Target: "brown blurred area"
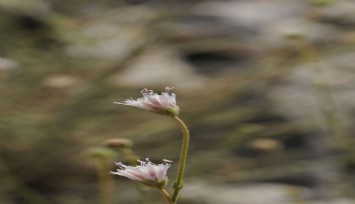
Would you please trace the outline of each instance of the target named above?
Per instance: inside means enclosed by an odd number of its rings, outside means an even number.
[[[141,97],[139,90],[147,88],[160,92],[167,86],[174,87],[182,118],[191,130],[191,142],[184,188],[181,192],[179,204],[354,204],[354,187],[355,157],[354,153],[355,91],[355,2],[347,0],[289,0],[161,1],[135,0],[117,1],[109,0],[95,1],[25,0],[0,0],[0,204],[107,204],[116,203],[131,204],[140,203],[134,184],[127,179],[115,177],[110,189],[114,198],[100,199],[100,177],[111,180],[103,173],[114,169],[114,162],[128,160],[119,152],[111,152],[102,144],[110,138],[127,138],[133,143],[132,148],[140,158],[149,158],[156,163],[166,159],[174,161],[169,171],[170,185],[174,181],[181,141],[181,132],[172,119],[134,108],[117,105],[112,102]],[[165,203],[157,191],[147,189],[151,204]]]

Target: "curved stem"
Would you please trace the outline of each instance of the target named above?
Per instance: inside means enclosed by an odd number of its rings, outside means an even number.
[[[186,164],[188,149],[190,136],[189,135],[189,131],[186,125],[179,117],[175,116],[173,116],[174,119],[178,124],[182,131],[183,135],[183,141],[182,143],[178,167],[176,180],[173,187],[174,187],[174,190],[172,198],[173,203],[176,203],[178,196],[178,194],[180,190],[183,186],[183,177]]]
[[[161,192],[163,196],[167,201],[169,204],[174,204],[174,202],[173,202],[171,197],[169,193],[164,189],[162,188],[158,188],[160,192]]]

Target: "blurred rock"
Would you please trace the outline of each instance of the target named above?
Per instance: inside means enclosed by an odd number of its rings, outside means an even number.
[[[341,25],[348,25],[355,26],[355,1],[349,0],[338,0],[331,3],[326,6],[320,8],[319,7],[318,14],[321,19],[321,20],[333,22],[334,24]]]
[[[321,204],[351,204],[355,201],[345,198],[339,198],[328,200],[320,200],[312,199],[312,189],[288,185],[259,183],[239,184],[219,184],[204,182],[191,182],[182,189],[182,193],[181,200],[187,200],[192,203],[211,204],[218,204],[216,203],[225,204],[291,204],[298,203]]]
[[[15,68],[19,65],[18,64],[16,61],[6,58],[0,57],[0,71],[3,70],[7,70]]]
[[[293,203],[289,195],[289,190],[294,187],[284,185],[268,184],[240,184],[218,185],[210,183],[204,182],[189,182],[189,185],[185,185],[187,186],[182,189],[182,196],[181,200],[185,199],[193,201],[196,201],[196,203],[211,204],[252,204],[289,204]],[[299,188],[299,191],[307,191],[307,189]]]
[[[134,63],[119,74],[111,79],[112,83],[121,86],[143,87],[162,86],[170,86],[175,87],[192,89],[197,88],[203,88],[208,79],[193,72],[193,69],[187,64],[180,60],[178,54],[173,50],[165,47],[161,48],[152,49],[150,52],[138,58]]]
[[[205,14],[207,13],[211,15],[220,17],[220,18],[224,19],[231,24],[241,25],[247,28],[259,30],[264,28],[272,24],[276,23],[280,20],[293,17],[299,17],[302,12],[306,8],[303,1],[281,0],[270,0],[266,1],[239,1],[217,2],[210,2],[203,4],[199,5],[197,12],[200,14]]]
[[[94,58],[104,60],[112,60],[125,57],[126,54],[142,40],[142,31],[138,30],[123,28],[117,25],[105,22],[96,22],[84,26],[75,34],[77,38],[67,39],[71,41],[66,48],[67,53],[72,56],[80,58]]]
[[[272,43],[265,44],[265,39],[267,41],[271,38],[278,40],[278,36],[274,36],[269,31],[270,27],[280,27],[286,21],[296,18],[302,18],[306,8],[302,1],[290,1],[270,0],[268,1],[239,1],[223,2],[219,3],[215,2],[203,4],[198,8],[197,13],[203,14],[207,13],[213,16],[219,17],[221,21],[225,21],[225,25],[238,28],[234,30],[233,34],[238,36],[240,32],[244,33],[248,32],[254,35],[246,35],[239,40],[252,46],[256,46],[260,49],[262,47],[268,46]]]
[[[286,39],[296,36],[305,40],[313,44],[325,43],[329,43],[337,39],[340,34],[338,30],[334,27],[330,25],[324,24],[317,22],[311,21],[304,18],[291,18],[287,19],[282,19],[278,20],[278,22],[271,25],[262,30],[258,41],[260,45],[262,45],[268,48],[277,48],[291,46],[290,41]]]
[[[25,1],[17,0],[3,0],[1,1],[0,2],[0,10],[3,9],[11,11],[18,13],[23,13],[25,14],[38,16],[39,15],[50,12],[50,7],[47,1],[43,0],[29,0]]]
[[[65,39],[69,42],[66,48],[67,53],[74,57],[85,58],[94,58],[109,61],[120,59],[125,57],[132,49],[150,39],[145,37],[151,35],[150,31],[145,27],[155,16],[154,11],[144,7],[132,8],[127,7],[126,9],[118,10],[114,10],[87,21],[76,27],[69,32],[64,34]],[[137,13],[137,15],[131,15],[131,13]]]
[[[307,64],[299,65],[293,69],[290,73],[284,76],[285,77],[280,84],[280,86],[276,86],[267,94],[271,97],[275,104],[275,108],[279,110],[280,113],[294,119],[301,119],[301,121],[320,121],[324,120],[320,114],[325,107],[329,111],[335,111],[338,118],[349,125],[353,123],[353,110],[355,110],[355,104],[352,102],[355,97],[355,69],[353,66],[355,57],[355,53],[339,53],[329,56],[325,56],[311,64]]]

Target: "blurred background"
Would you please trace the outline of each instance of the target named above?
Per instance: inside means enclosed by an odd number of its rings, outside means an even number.
[[[169,171],[170,185],[174,181],[181,141],[180,129],[172,119],[130,107],[117,105],[112,102],[141,97],[139,91],[144,87],[160,92],[167,86],[175,87],[181,117],[188,125],[192,134],[185,186],[180,195],[180,204],[354,204],[355,170],[354,138],[355,102],[355,0],[225,0],[195,1],[103,0],[74,0],[70,1],[52,0],[0,0],[0,204],[141,204],[134,182],[117,176],[110,176],[108,172],[115,169],[113,162],[130,160],[121,150],[105,147],[104,142],[112,138],[127,138],[133,142],[133,149],[140,158],[149,157],[153,162],[160,163],[162,158],[174,161]],[[158,192],[153,189],[145,189],[151,204],[165,203]]]

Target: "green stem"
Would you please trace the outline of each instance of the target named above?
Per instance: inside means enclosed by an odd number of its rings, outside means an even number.
[[[111,176],[106,172],[109,172],[109,168],[106,161],[101,160],[97,160],[96,162],[97,166],[98,179],[100,192],[100,203],[103,204],[113,204],[114,202],[114,184]]]
[[[137,160],[138,158],[138,157],[132,149],[128,147],[123,147],[119,149],[123,152],[127,159],[129,163],[129,164],[133,166],[138,164]]]
[[[187,127],[183,121],[178,117],[177,116],[173,116],[174,119],[178,124],[182,131],[183,135],[183,141],[182,143],[178,167],[176,180],[173,187],[174,187],[174,190],[172,198],[173,203],[176,203],[178,196],[178,194],[180,190],[183,186],[183,177],[186,164],[188,149],[190,136],[189,135],[189,131]]]
[[[163,196],[167,201],[169,204],[174,204],[174,202],[173,202],[171,197],[169,193],[164,189],[162,188],[158,188],[160,192],[161,192]]]

